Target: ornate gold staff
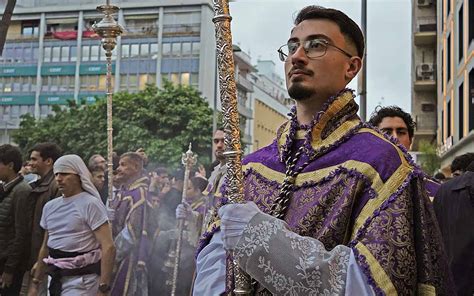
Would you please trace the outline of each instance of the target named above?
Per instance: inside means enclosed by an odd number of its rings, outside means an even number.
[[[188,184],[189,182],[189,178],[190,172],[192,168],[196,163],[197,157],[192,151],[192,145],[190,142],[188,151],[182,155],[182,163],[185,167],[183,186],[182,198],[181,203],[186,202]],[[176,244],[174,265],[172,281],[172,288],[171,295],[174,296],[176,295],[177,282],[178,274],[178,270],[180,259],[180,255],[182,243],[182,238],[185,219],[178,219],[178,235]]]
[[[227,196],[231,203],[240,203],[244,202],[243,193],[243,176],[241,162],[241,156],[242,156],[240,139],[239,116],[237,105],[237,101],[236,86],[234,77],[234,63],[232,47],[232,38],[230,26],[231,19],[228,0],[213,0],[213,3],[215,15],[213,20],[216,30],[216,46],[219,77],[220,93],[223,115],[223,123],[225,135],[225,140],[226,152],[223,153],[226,157],[227,169],[226,175],[227,181]],[[234,295],[250,295],[251,291],[251,280],[249,276],[239,268],[234,259],[232,266],[228,266],[227,270],[233,271],[235,288]]]
[[[107,147],[108,169],[108,197],[109,205],[113,197],[113,137],[112,114],[112,86],[111,82],[112,68],[112,52],[116,45],[116,38],[123,32],[123,28],[117,23],[113,17],[113,14],[118,13],[119,7],[110,4],[110,0],[106,0],[106,5],[101,5],[97,7],[97,10],[105,14],[104,18],[100,22],[93,25],[94,30],[102,39],[102,46],[105,51],[106,56],[107,74],[106,72],[107,104]]]

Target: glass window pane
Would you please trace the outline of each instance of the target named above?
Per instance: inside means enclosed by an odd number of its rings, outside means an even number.
[[[71,46],[70,51],[70,61],[73,62],[77,61],[77,47],[75,46]]]
[[[182,43],[182,54],[183,56],[187,56],[191,55],[191,43],[189,42],[186,42]]]
[[[122,89],[126,89],[128,86],[128,81],[127,76],[128,78],[127,74],[124,74],[120,75],[120,88]]]
[[[131,47],[131,51],[130,56],[133,57],[138,57],[139,55],[139,44],[132,44]]]
[[[190,73],[181,73],[181,84],[184,85],[189,85],[190,83]]]
[[[200,43],[198,42],[193,42],[192,45],[192,54],[195,55],[199,55],[200,53]]]
[[[137,88],[138,80],[137,75],[133,74],[132,73],[129,77],[128,84],[128,88],[132,90],[136,90]]]
[[[51,47],[45,47],[44,50],[44,56],[43,61],[46,62],[50,62],[51,60]]]
[[[28,47],[24,48],[23,56],[23,60],[26,62],[32,61],[32,48]]]
[[[162,48],[163,46],[162,55],[165,56],[169,56],[171,53],[171,44],[169,43],[163,43]]]
[[[105,51],[102,46],[98,47],[100,48],[100,59],[101,61],[105,61],[106,59]]]
[[[37,61],[38,57],[39,49],[38,47],[34,47],[33,50],[33,61]]]
[[[128,44],[124,44],[121,49],[122,51],[121,56],[122,54],[122,58],[126,58],[130,56],[129,53],[130,46]]]
[[[30,86],[30,77],[24,77],[23,81],[22,82],[22,91],[25,92],[29,92]]]
[[[153,58],[151,59],[156,59],[158,54],[158,45],[157,43],[153,43],[151,44],[150,45],[150,56]]]
[[[56,46],[52,48],[52,54],[51,61],[54,62],[58,62],[60,59],[60,47],[58,46]]]
[[[181,54],[181,43],[172,43],[172,55],[175,56],[180,56]]]
[[[149,55],[149,44],[147,43],[144,43],[140,44],[140,56],[143,57],[148,57]]]
[[[148,82],[148,74],[140,74],[139,77],[139,89],[141,90],[145,89],[146,85]]]
[[[37,87],[36,83],[37,85],[37,81],[36,77],[31,77],[31,90],[32,92],[36,92]]]
[[[82,61],[89,61],[90,50],[90,46],[83,46],[82,49]]]
[[[61,61],[69,61],[69,47],[67,46],[65,46],[61,48]]]
[[[148,77],[148,82],[146,83],[151,84],[156,84],[156,74],[149,74]]]
[[[190,76],[191,81],[191,85],[196,86],[198,85],[199,75],[198,73],[191,73],[191,78]]]
[[[178,85],[179,83],[179,73],[171,73],[171,77],[170,80],[173,84]]]
[[[98,61],[99,59],[99,46],[91,46],[90,59],[92,61]]]

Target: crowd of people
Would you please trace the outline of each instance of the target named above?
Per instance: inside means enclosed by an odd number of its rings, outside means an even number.
[[[280,127],[273,143],[245,157],[243,161],[243,195],[245,203],[233,204],[227,203],[225,179],[227,168],[224,155],[224,131],[220,128],[213,133],[213,149],[216,160],[208,176],[203,166],[197,166],[186,181],[183,168],[171,172],[166,167],[152,167],[143,148],[115,156],[111,167],[102,155],[96,154],[86,161],[73,154],[62,155],[61,148],[53,143],[40,143],[31,148],[25,163],[20,148],[7,144],[0,146],[0,266],[1,280],[0,295],[170,295],[176,283],[175,295],[220,295],[230,293],[235,286],[233,263],[252,278],[250,289],[254,295],[456,295],[474,294],[473,265],[474,152],[458,156],[451,165],[453,176],[435,179],[416,165],[408,154],[414,137],[415,123],[409,114],[395,106],[377,108],[367,124],[360,121],[353,92],[345,87],[361,69],[364,52],[364,38],[358,25],[341,11],[310,5],[298,13],[289,41],[278,50],[286,71],[288,92],[296,103],[289,115],[289,120]],[[178,267],[178,279],[173,283],[174,269]],[[108,169],[113,169],[113,180],[108,179]]]

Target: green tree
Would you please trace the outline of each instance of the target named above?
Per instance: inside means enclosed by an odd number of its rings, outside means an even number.
[[[114,150],[120,154],[129,151],[134,151],[139,148],[144,148],[151,162],[158,163],[172,167],[179,166],[182,153],[186,151],[189,143],[193,143],[193,151],[198,154],[200,163],[209,163],[211,153],[212,111],[206,101],[195,88],[184,86],[174,86],[170,82],[166,82],[161,90],[149,84],[145,90],[131,94],[124,92],[114,94],[113,105]],[[55,114],[43,119],[36,120],[29,114],[23,116],[19,129],[13,135],[14,140],[25,152],[38,142],[51,141],[61,146],[65,153],[75,153],[86,159],[92,155],[98,153],[105,155],[107,149],[106,98],[98,98],[97,102],[91,105],[77,104],[70,102],[68,108],[54,107]]]
[[[431,175],[435,173],[440,167],[440,159],[437,153],[435,144],[431,144],[430,142],[426,141],[420,141],[419,146],[419,150],[422,154],[419,156],[421,168],[423,169],[423,171]]]

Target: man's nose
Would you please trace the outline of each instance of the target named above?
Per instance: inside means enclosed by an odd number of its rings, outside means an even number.
[[[291,63],[294,64],[300,62],[308,61],[306,60],[308,59],[304,48],[303,45],[300,45],[297,49],[291,56]]]
[[[398,134],[396,130],[394,130],[393,132],[392,130],[391,136],[394,138],[398,139]]]

